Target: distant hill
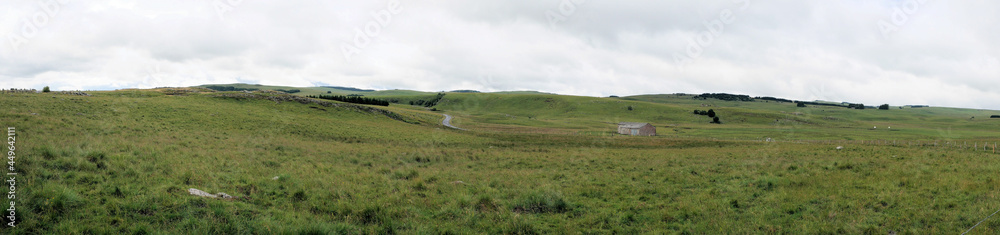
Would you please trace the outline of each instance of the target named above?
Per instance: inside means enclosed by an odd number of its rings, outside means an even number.
[[[373,92],[377,90],[362,89],[350,87],[330,86],[321,86],[319,87],[326,88],[330,88],[340,90],[350,91],[361,92]]]

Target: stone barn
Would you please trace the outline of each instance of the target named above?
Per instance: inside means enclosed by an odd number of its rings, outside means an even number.
[[[625,122],[621,122],[618,126],[618,134],[637,136],[656,136],[656,128],[648,123]]]

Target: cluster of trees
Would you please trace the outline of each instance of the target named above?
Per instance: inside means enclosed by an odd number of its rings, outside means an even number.
[[[704,100],[705,99],[712,98],[727,101],[738,101],[751,102],[755,100],[747,95],[738,95],[722,93],[706,93],[696,96],[694,96],[693,99],[700,99]]]
[[[455,90],[450,92],[457,93],[480,93],[480,91],[472,90]]]
[[[847,108],[858,109],[862,110],[866,108],[867,107],[863,104],[860,103],[856,104],[848,104]]]
[[[798,104],[796,105],[799,107],[806,107],[806,105],[821,106],[844,107],[846,106],[844,106],[839,104],[825,103],[816,102],[800,101],[793,101]]]
[[[227,86],[212,85],[208,86],[204,87],[210,89],[217,91],[255,91],[260,89],[254,88],[239,88],[232,86]]]
[[[358,96],[345,96],[323,95],[317,96],[309,96],[307,97],[321,99],[332,100],[350,103],[361,104],[375,105],[384,106],[388,106],[389,102],[385,100],[371,98],[367,98]]]
[[[878,109],[881,110],[889,110],[889,104],[882,104],[884,105],[880,105]]]
[[[767,101],[786,102],[791,103],[796,101],[794,101],[786,99],[771,97],[755,97],[754,99],[766,100]]]
[[[1000,115],[992,115],[991,118],[1000,118]]]
[[[413,101],[409,101],[410,105],[415,105],[427,107],[432,107],[436,105],[445,95],[445,93],[438,93],[433,99],[429,100],[422,100],[424,99]]]
[[[770,97],[754,97],[754,99],[769,101],[784,102],[795,103],[799,107],[807,107],[807,105],[822,106],[841,107],[853,109],[863,109],[870,108],[860,103],[855,104],[851,103],[836,104],[832,103],[815,102],[803,101],[798,101],[780,98]],[[888,110],[888,103],[878,107],[879,109]]]
[[[711,109],[707,111],[699,110],[694,110],[694,114],[698,115],[709,116],[707,117],[713,118],[713,121],[710,123],[721,124],[719,117],[717,115],[714,110]]]
[[[276,91],[279,91],[291,94],[294,93],[298,93],[302,91],[298,89],[283,90],[285,89],[276,89]]]

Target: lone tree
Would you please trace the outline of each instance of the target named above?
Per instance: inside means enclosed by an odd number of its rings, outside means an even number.
[[[713,118],[716,117],[716,114],[713,109],[710,109],[707,114],[708,116]]]
[[[721,124],[721,123],[719,119],[719,117],[714,117],[712,122],[711,123],[717,124]]]
[[[879,106],[879,110],[889,110],[889,104],[884,104]]]
[[[807,107],[805,103],[803,103],[799,102],[798,104],[797,102],[797,107]]]
[[[42,92],[50,92],[50,90],[49,86],[45,86],[42,90]]]
[[[628,111],[632,111],[633,109],[633,107],[632,106],[628,106],[627,109]]]

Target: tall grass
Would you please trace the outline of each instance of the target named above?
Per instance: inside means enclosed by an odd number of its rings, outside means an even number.
[[[793,233],[816,234],[841,233],[960,233],[1000,207],[995,174],[1000,168],[993,153],[929,147],[849,144],[839,151],[835,144],[782,142],[720,141],[702,138],[598,136],[533,133],[467,132],[445,129],[431,119],[415,125],[372,113],[333,108],[318,109],[299,103],[214,98],[200,93],[167,96],[155,91],[132,90],[95,93],[92,97],[22,94],[0,96],[1,124],[18,127],[19,170],[18,227],[0,227],[2,234],[159,233],[190,234],[329,234],[448,233],[452,234],[651,233]],[[195,197],[186,193],[189,188],[234,195],[232,200]],[[424,111],[388,107],[410,117],[434,119]],[[975,231],[996,234],[1000,223],[988,220]],[[632,104],[640,110],[650,107]]]

